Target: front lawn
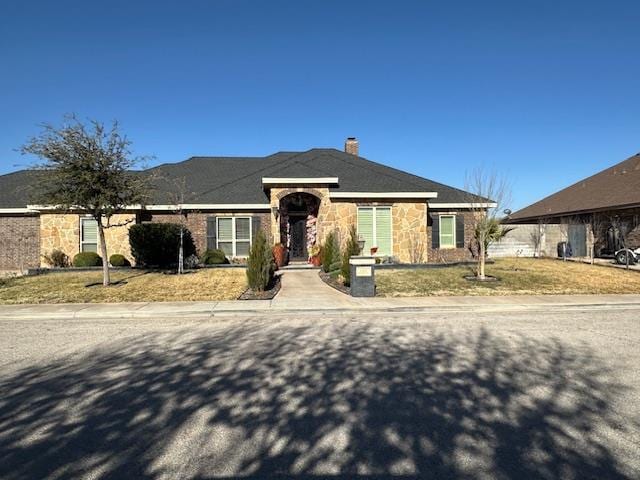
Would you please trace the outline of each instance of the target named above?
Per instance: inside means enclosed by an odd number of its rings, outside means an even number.
[[[519,259],[497,259],[493,265],[487,265],[487,274],[500,278],[500,282],[484,283],[466,281],[463,276],[473,275],[473,267],[463,266],[415,270],[397,270],[377,269],[376,274],[377,293],[381,296],[393,297],[467,295],[490,295],[494,296],[507,295],[564,294],[609,294],[640,293],[640,273],[607,267],[548,259]]]
[[[56,272],[36,276],[0,279],[0,304],[55,303],[100,303],[162,301],[214,301],[236,299],[247,287],[245,269],[204,269],[182,275],[136,270],[120,270],[111,272],[111,280],[118,283],[107,288],[101,287],[102,271],[86,271],[82,272],[72,271]],[[94,286],[86,287],[90,284],[99,284]]]

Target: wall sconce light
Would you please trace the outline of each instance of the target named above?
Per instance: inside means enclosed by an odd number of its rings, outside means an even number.
[[[271,206],[271,211],[276,220],[278,220],[280,212],[279,211],[278,207],[274,206],[272,208]]]

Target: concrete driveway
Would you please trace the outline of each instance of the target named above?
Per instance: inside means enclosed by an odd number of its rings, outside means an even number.
[[[640,447],[639,308],[615,311],[478,313],[321,315],[253,317],[197,320],[174,318],[105,320],[0,320],[0,478],[208,478],[212,477],[331,474],[373,476],[391,474],[443,478],[599,478],[640,478],[639,455]]]

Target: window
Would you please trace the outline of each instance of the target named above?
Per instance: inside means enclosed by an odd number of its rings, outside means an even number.
[[[455,215],[440,215],[439,218],[440,225],[439,232],[440,248],[455,248],[456,244],[455,233],[456,218]]]
[[[251,217],[217,217],[217,247],[224,252],[226,256],[235,257],[244,257],[248,256],[251,243]]]
[[[368,254],[373,246],[378,248],[376,255],[392,255],[391,209],[391,207],[358,207],[358,234],[365,242],[363,253]]]
[[[80,225],[80,252],[98,252],[98,229],[96,220],[92,218],[81,218]]]

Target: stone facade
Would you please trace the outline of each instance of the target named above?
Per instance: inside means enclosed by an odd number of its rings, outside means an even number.
[[[59,250],[66,254],[71,261],[80,250],[80,229],[79,220],[80,216],[78,214],[56,213],[46,213],[40,215],[40,251],[42,256],[51,254],[52,250]],[[45,267],[49,266],[42,257],[41,262],[41,266]]]
[[[336,231],[343,244],[346,239],[350,228],[357,225],[358,206],[391,206],[393,255],[395,260],[403,263],[450,262],[473,258],[469,246],[473,231],[470,213],[461,210],[441,213],[454,213],[465,217],[465,247],[446,249],[432,248],[430,217],[427,203],[410,200],[392,199],[385,201],[370,199],[346,200],[348,199],[330,199],[328,187],[283,188],[273,187],[271,191],[271,205],[279,208],[281,199],[296,191],[309,193],[320,199],[317,224],[317,240],[321,245],[330,231]],[[28,266],[44,265],[42,256],[50,253],[55,249],[63,251],[71,260],[80,250],[80,215],[76,213],[44,213],[39,217],[16,217],[10,222],[22,222],[19,231],[33,232],[27,234],[31,246],[25,249]],[[280,240],[279,223],[271,212],[223,211],[200,212],[186,213],[186,226],[191,232],[199,255],[205,251],[207,246],[207,218],[214,216],[258,216],[261,220],[261,227],[267,234],[270,244]],[[109,254],[120,253],[133,262],[130,249],[128,233],[130,226],[137,222],[179,222],[178,214],[171,212],[146,212],[136,214],[129,213],[112,216],[111,223],[121,225],[104,230]],[[21,256],[14,253],[6,253],[3,265],[13,266],[16,262],[13,258]],[[16,247],[11,247],[11,252],[17,252]]]
[[[75,255],[80,252],[80,219],[87,216],[74,213],[42,213],[40,217],[40,240],[41,266],[48,267],[41,256],[48,255],[54,250],[59,250],[66,254],[72,262]],[[109,255],[117,253],[124,255],[129,261],[133,262],[130,249],[128,231],[131,225],[135,223],[136,218],[135,214],[126,213],[113,215],[110,220],[110,224],[115,226],[105,229],[105,238]]]
[[[405,263],[423,263],[429,260],[427,224],[427,204],[423,202],[393,200],[382,202],[371,199],[358,199],[358,201],[329,198],[329,189],[325,187],[295,188],[275,187],[271,189],[270,203],[272,207],[279,207],[281,199],[290,194],[298,192],[310,193],[320,199],[317,236],[318,242],[323,244],[329,232],[336,231],[343,243],[346,239],[351,226],[357,226],[357,210],[359,206],[392,206],[392,233],[393,255],[397,261]],[[272,234],[275,239],[280,236],[277,221],[272,214]]]
[[[0,216],[0,270],[21,272],[29,268],[37,268],[40,264],[40,221],[39,217],[34,215],[28,216],[6,215],[8,216]]]

